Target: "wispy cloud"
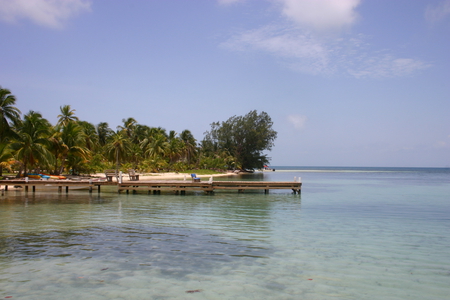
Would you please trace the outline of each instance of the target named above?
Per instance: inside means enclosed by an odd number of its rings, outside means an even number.
[[[287,120],[295,129],[300,130],[304,129],[305,125],[307,121],[307,117],[302,115],[288,115],[287,118]]]
[[[278,25],[270,25],[265,27],[240,33],[232,37],[221,45],[233,51],[258,51],[272,55],[282,64],[293,70],[309,74],[329,76],[339,74],[347,75],[358,78],[366,78],[370,77],[377,78],[408,76],[419,70],[428,68],[431,64],[412,58],[397,57],[387,51],[370,51],[370,46],[363,35],[358,35],[357,37],[321,38],[307,31],[294,27],[289,27]]]
[[[58,0],[0,0],[0,20],[8,22],[16,22],[21,19],[29,19],[36,23],[43,26],[53,28],[62,28],[67,20],[76,15],[83,12],[89,12],[91,9],[91,0],[66,0],[62,1]]]
[[[224,5],[230,5],[236,3],[244,1],[242,0],[217,0],[219,4]]]
[[[336,34],[336,28],[341,29],[354,23],[358,17],[355,10],[360,0],[277,0],[285,18],[285,20],[258,28],[237,33],[220,45],[232,51],[259,52],[269,54],[285,66],[296,71],[316,75],[345,75],[359,78],[374,77],[378,78],[408,76],[431,65],[414,58],[404,57],[397,57],[388,51],[371,51],[366,37],[360,34],[355,36],[346,33]],[[310,19],[309,13],[315,17]]]
[[[301,25],[317,30],[330,30],[334,31],[343,27],[350,26],[357,20],[358,16],[355,10],[361,0],[282,0],[278,0],[282,6],[282,13],[291,20]]]
[[[432,23],[435,23],[440,21],[445,18],[450,16],[450,0],[446,0],[434,5],[428,5],[426,10],[425,12],[425,16],[426,20]]]
[[[299,31],[294,28],[289,28],[282,26],[274,25],[270,25],[261,28],[240,33],[231,38],[222,44],[223,47],[236,51],[259,51],[261,50],[277,57],[292,67],[296,65],[301,66],[302,70],[311,73],[325,73],[329,72],[328,51],[324,45],[316,39],[313,35]]]
[[[446,139],[437,141],[434,145],[435,148],[449,148],[450,150],[450,135],[448,135],[447,137],[447,141]]]
[[[448,146],[448,144],[444,141],[438,141],[433,145],[435,149],[436,148],[447,148]]]
[[[407,58],[398,58],[388,53],[378,53],[366,54],[366,53],[356,57],[352,60],[347,61],[345,68],[347,73],[357,78],[365,78],[369,77],[376,78],[380,78],[399,77],[408,76],[416,72],[430,67],[431,64],[415,59]]]

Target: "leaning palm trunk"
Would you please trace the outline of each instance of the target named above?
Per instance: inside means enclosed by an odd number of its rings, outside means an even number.
[[[118,175],[119,169],[119,152],[117,148],[116,150],[116,175]]]
[[[60,165],[59,171],[57,175],[59,175],[63,173],[64,169],[65,162],[67,158],[68,155],[66,155],[68,154],[64,155],[61,161],[61,167]]]

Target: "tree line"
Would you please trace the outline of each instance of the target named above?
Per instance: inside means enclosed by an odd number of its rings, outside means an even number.
[[[0,86],[0,177],[5,168],[8,172],[17,171],[19,175],[36,172],[44,172],[57,175],[63,174],[90,174],[110,169],[123,170],[134,169],[144,172],[174,171],[179,172],[200,168],[217,170],[262,168],[270,160],[262,151],[271,150],[277,134],[272,128],[273,123],[267,113],[252,111],[244,116],[234,116],[223,122],[215,122],[211,124],[211,129],[205,133],[203,140],[198,142],[188,128],[179,134],[172,130],[168,132],[163,128],[140,124],[133,118],[122,119],[122,124],[113,131],[105,121],[96,125],[79,119],[70,105],[61,106],[57,122],[54,126],[38,112],[32,110],[22,116],[21,111],[15,106],[16,98],[10,91]]]

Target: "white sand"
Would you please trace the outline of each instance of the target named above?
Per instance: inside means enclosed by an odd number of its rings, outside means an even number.
[[[186,180],[191,180],[191,173],[183,173],[170,172],[166,173],[138,173],[139,175],[139,180],[145,181],[150,180],[160,180],[173,179],[182,180],[186,177]],[[197,177],[202,178],[218,177],[228,176],[233,175],[237,175],[234,173],[221,173],[223,174],[197,175]],[[97,173],[93,175],[91,176],[93,177],[102,178],[106,178],[104,173]],[[123,173],[123,181],[129,181],[129,177],[127,173]],[[115,177],[112,181],[116,181]]]
[[[139,181],[158,180],[182,180],[186,177],[186,180],[191,180],[191,173],[183,173],[170,172],[166,173],[139,173]],[[237,175],[234,173],[221,173],[223,174],[203,175],[196,175],[200,178],[208,179],[212,176],[213,178],[233,175]],[[90,175],[94,178],[97,178],[106,180],[105,173],[97,173]],[[129,181],[129,177],[127,173],[123,173],[122,178],[123,181]],[[18,190],[20,189],[13,186],[14,185],[9,185],[7,190]],[[0,192],[3,192],[4,186],[0,185]],[[50,185],[52,180],[51,179],[47,181]],[[113,182],[116,182],[116,178],[113,177]]]

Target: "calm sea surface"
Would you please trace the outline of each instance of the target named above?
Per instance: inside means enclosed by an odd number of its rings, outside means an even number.
[[[294,195],[290,191],[252,192],[217,192],[213,195],[198,193],[179,195],[118,194],[113,189],[91,194],[87,190],[71,191],[68,195],[54,191],[28,193],[9,191],[0,197],[0,298],[27,299],[300,299],[449,299],[450,289],[450,169],[276,167],[276,172],[257,173],[240,178],[247,180],[287,181],[301,176],[303,184],[302,195]]]

